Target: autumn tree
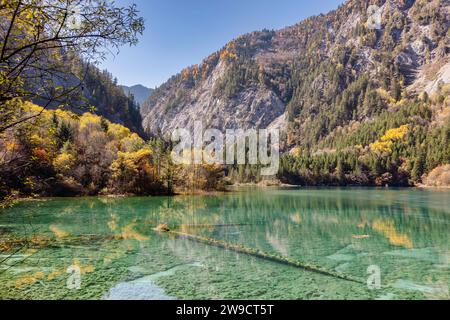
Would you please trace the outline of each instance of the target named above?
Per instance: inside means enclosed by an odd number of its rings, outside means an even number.
[[[138,43],[137,36],[144,31],[144,20],[139,17],[136,6],[118,7],[113,1],[92,0],[1,0],[0,7],[0,133],[41,114],[28,114],[22,110],[22,100],[39,101],[44,107],[69,105],[80,96],[82,90],[83,76],[85,72],[78,62],[82,60],[94,62],[103,59],[108,51],[118,50],[121,45]]]

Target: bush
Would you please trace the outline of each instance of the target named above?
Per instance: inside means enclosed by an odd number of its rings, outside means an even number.
[[[439,187],[450,187],[450,165],[444,165],[436,168],[424,179],[424,184],[428,186]]]

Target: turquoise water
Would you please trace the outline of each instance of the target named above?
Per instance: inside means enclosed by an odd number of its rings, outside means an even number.
[[[0,213],[0,299],[13,299],[449,299],[450,249],[450,191],[403,189],[267,189],[247,188],[220,195],[183,197],[49,199],[23,202]],[[167,223],[172,230],[250,249],[256,249],[263,255],[273,255],[354,278],[361,282],[353,282],[292,266],[260,256],[252,256],[171,234],[158,233],[153,230],[160,223]],[[367,287],[368,268],[379,267],[381,287],[372,290]],[[71,265],[81,272],[79,289],[73,288],[73,274],[66,272]]]

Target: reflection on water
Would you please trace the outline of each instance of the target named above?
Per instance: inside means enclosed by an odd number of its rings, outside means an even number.
[[[449,269],[450,192],[395,189],[255,189],[249,188],[222,195],[187,197],[50,199],[46,201],[24,202],[0,214],[0,298],[109,299],[204,299],[208,298],[253,299],[408,299],[441,298],[448,299]],[[156,233],[152,228],[165,222],[174,230],[256,249],[361,279],[366,279],[368,266],[377,265],[381,268],[382,290],[368,290],[367,286],[288,266],[224,249],[179,238],[174,235]],[[67,290],[68,266],[77,266],[81,272],[82,285],[80,290]]]

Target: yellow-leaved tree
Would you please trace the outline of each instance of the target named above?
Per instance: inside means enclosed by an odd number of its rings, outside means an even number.
[[[152,151],[148,148],[144,148],[134,152],[118,152],[117,159],[111,164],[112,177],[110,184],[111,189],[115,190],[122,193],[143,194],[149,194],[157,190],[162,191],[163,189],[162,185],[156,174],[156,169],[152,162]]]
[[[81,96],[83,80],[86,70],[82,70],[87,64],[80,63],[81,59],[93,62],[100,60],[112,48],[118,48],[124,44],[137,44],[137,36],[144,31],[144,20],[139,17],[136,6],[119,7],[112,1],[89,0],[0,0],[0,133],[21,123],[41,115],[41,113],[23,114],[22,101],[39,101],[46,108],[50,106],[55,107],[70,105]]]
[[[386,132],[381,138],[370,145],[371,150],[376,153],[381,154],[391,153],[395,142],[403,140],[409,132],[409,125],[403,125],[398,128],[394,128],[386,131]]]

